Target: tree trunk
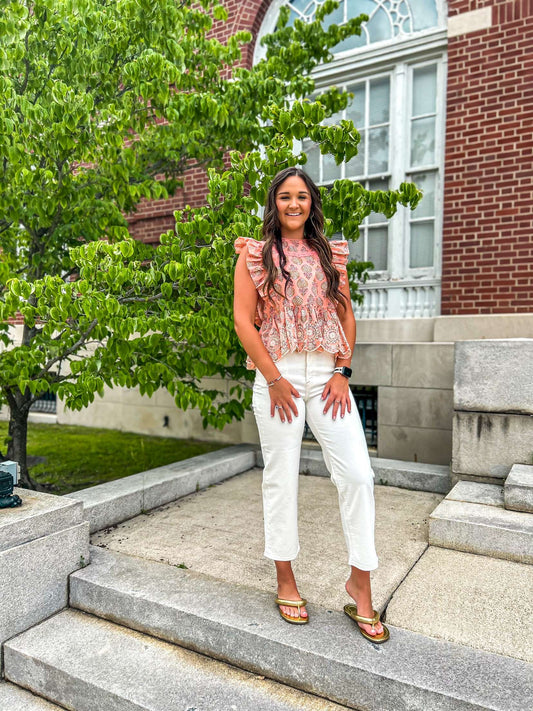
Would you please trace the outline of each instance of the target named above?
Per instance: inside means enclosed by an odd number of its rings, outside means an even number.
[[[8,400],[10,408],[9,433],[9,441],[7,453],[7,458],[19,463],[19,477],[18,486],[29,489],[34,489],[38,488],[36,484],[29,475],[27,464],[27,431],[29,410],[32,396],[28,388],[24,394],[18,388],[8,394]]]

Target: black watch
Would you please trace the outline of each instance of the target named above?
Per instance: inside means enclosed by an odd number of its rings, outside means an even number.
[[[338,367],[334,368],[334,373],[339,373],[349,379],[351,377],[352,373],[352,369],[348,367],[344,366],[340,367]]]

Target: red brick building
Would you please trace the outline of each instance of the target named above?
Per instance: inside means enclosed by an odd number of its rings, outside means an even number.
[[[365,287],[365,304],[358,309],[358,318],[409,318],[477,314],[533,312],[532,158],[533,140],[533,0],[344,0],[329,21],[341,22],[364,11],[370,17],[361,37],[346,41],[331,64],[317,71],[317,86],[344,85],[356,95],[346,114],[362,132],[360,156],[340,168],[314,152],[311,144],[304,146],[309,154],[308,170],[321,185],[340,177],[352,177],[372,187],[395,186],[405,179],[416,181],[425,191],[424,202],[414,214],[403,210],[388,223],[370,218],[352,254],[372,260],[376,267]],[[312,19],[322,0],[226,0],[230,20],[215,29],[220,39],[239,30],[250,30],[255,38],[243,55],[248,66],[262,57],[258,39],[273,29],[281,5],[290,5],[292,18]],[[206,177],[196,172],[188,176],[184,190],[173,199],[146,204],[131,221],[134,235],[151,242],[173,224],[173,210],[180,205],[202,203]]]

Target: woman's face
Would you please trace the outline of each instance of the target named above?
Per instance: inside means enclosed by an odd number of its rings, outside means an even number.
[[[303,237],[304,227],[310,213],[312,205],[312,201],[310,192],[306,184],[302,178],[298,176],[289,176],[278,188],[275,199],[279,222],[281,226],[282,236]]]

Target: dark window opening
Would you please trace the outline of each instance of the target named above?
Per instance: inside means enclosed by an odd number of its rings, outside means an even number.
[[[31,412],[39,412],[43,413],[56,414],[56,393],[46,392],[41,394],[39,398],[35,401],[31,407]]]

